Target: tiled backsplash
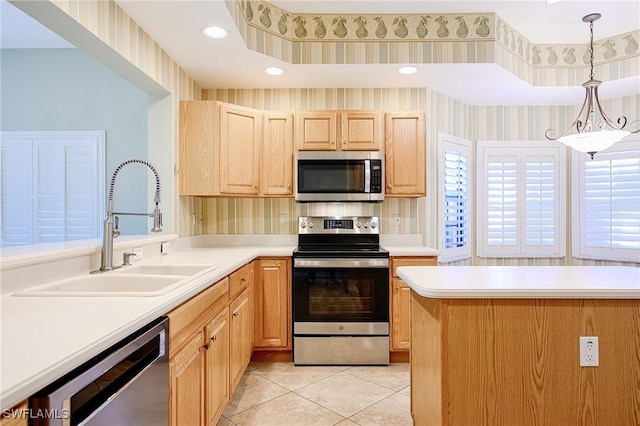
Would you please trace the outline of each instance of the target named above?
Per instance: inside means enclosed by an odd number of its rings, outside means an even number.
[[[293,199],[287,198],[209,198],[202,201],[202,234],[297,234],[297,221],[299,216],[376,216],[380,218],[380,229],[382,234],[422,234],[424,225],[416,219],[423,216],[418,211],[421,205],[416,198],[387,198],[383,203],[296,203]],[[396,217],[399,218],[399,224],[395,226]]]

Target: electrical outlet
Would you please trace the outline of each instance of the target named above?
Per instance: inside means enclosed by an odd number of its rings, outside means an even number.
[[[280,225],[285,225],[287,221],[287,215],[285,214],[281,214],[280,213],[279,218]]]
[[[394,214],[393,217],[393,226],[396,227],[400,227],[400,215],[398,214]]]
[[[599,366],[599,351],[598,336],[579,336],[580,348],[580,366],[590,367],[594,367]]]
[[[170,250],[170,243],[168,242],[164,242],[162,243],[161,244],[161,254],[168,254]]]
[[[133,248],[133,251],[134,255],[132,259],[135,260],[139,260],[143,258],[143,248],[141,247],[136,247],[138,248]]]

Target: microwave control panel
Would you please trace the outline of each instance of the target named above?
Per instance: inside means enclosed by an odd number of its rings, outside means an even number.
[[[382,185],[382,160],[371,160],[371,172],[370,193],[382,193],[383,190]]]

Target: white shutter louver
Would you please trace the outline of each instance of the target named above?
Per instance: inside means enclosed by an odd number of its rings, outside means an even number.
[[[502,160],[492,159],[487,165],[486,203],[487,207],[487,245],[492,246],[516,246],[518,242],[517,237],[518,205],[518,170],[516,158]]]
[[[525,241],[526,245],[535,246],[552,246],[556,244],[556,201],[556,168],[552,158],[546,158],[534,159],[528,158],[526,165],[526,220]]]
[[[445,151],[444,184],[444,248],[448,249],[467,246],[470,240],[469,218],[468,179],[468,156],[459,152],[451,151]]]

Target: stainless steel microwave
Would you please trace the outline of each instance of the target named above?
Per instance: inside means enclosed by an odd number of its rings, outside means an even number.
[[[302,202],[341,201],[348,202],[380,202],[384,200],[384,153],[376,151],[305,151],[296,153],[295,168],[295,200]]]

